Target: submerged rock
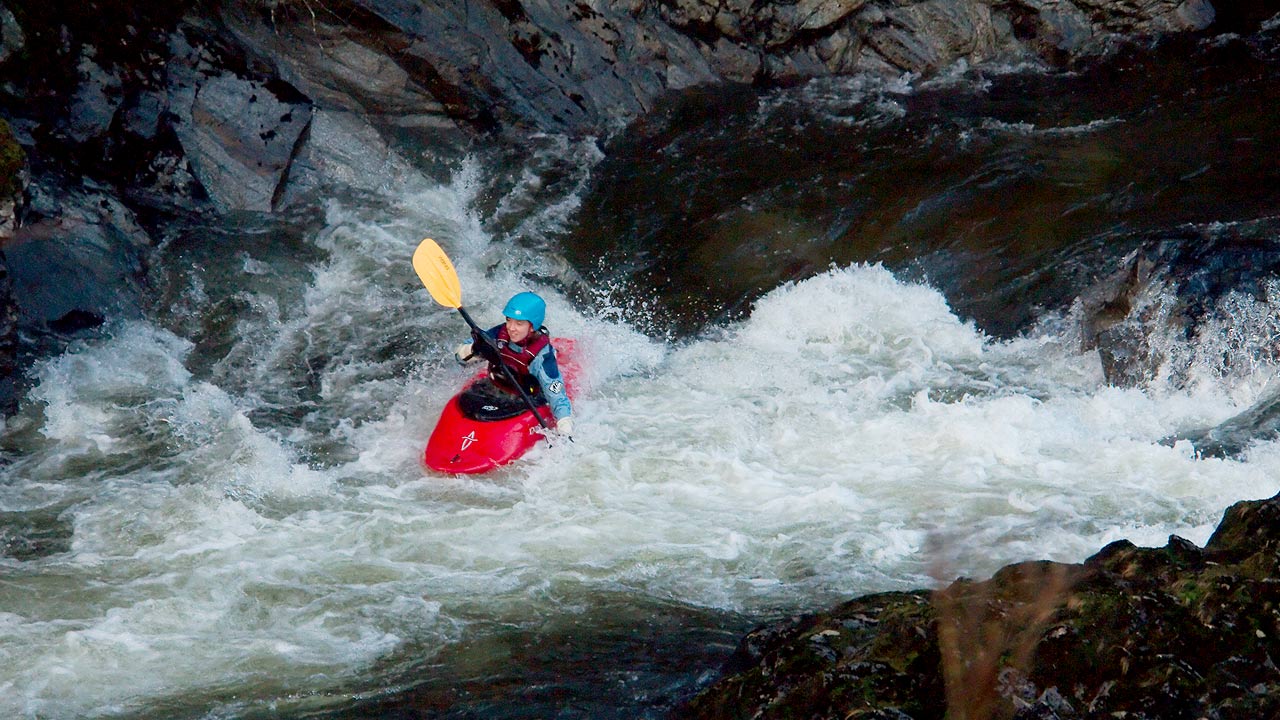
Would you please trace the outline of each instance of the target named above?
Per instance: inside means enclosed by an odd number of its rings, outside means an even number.
[[[1163,442],[1169,446],[1181,441],[1190,442],[1198,454],[1204,457],[1232,457],[1244,452],[1251,444],[1273,439],[1280,434],[1280,390],[1270,393],[1244,411],[1214,426],[1187,431],[1167,438]]]
[[[1115,542],[1081,564],[1034,562],[1008,566],[983,583],[962,579],[937,592],[891,593],[860,598],[819,614],[789,619],[757,630],[746,637],[719,679],[688,703],[676,716],[693,720],[717,718],[892,718],[920,720],[949,718],[1159,718],[1262,718],[1280,714],[1280,670],[1273,661],[1280,645],[1280,497],[1232,505],[1204,549],[1174,535],[1164,548],[1139,548],[1126,541]]]

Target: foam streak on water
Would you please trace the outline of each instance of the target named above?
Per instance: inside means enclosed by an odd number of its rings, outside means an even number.
[[[417,459],[440,406],[466,376],[446,355],[464,331],[455,316],[433,305],[411,274],[409,256],[422,235],[441,238],[461,272],[466,301],[478,317],[492,318],[505,296],[557,271],[556,259],[491,242],[466,210],[475,191],[465,173],[456,184],[410,194],[395,225],[368,220],[335,205],[318,245],[327,251],[295,309],[263,314],[206,378],[187,370],[196,346],[154,322],[127,323],[44,364],[25,412],[4,427],[9,463],[0,467],[0,510],[5,518],[33,514],[70,528],[65,552],[0,561],[0,717],[30,718],[235,716],[266,705],[298,713],[449,648],[455,658],[488,632],[575,613],[606,592],[766,616],[872,591],[928,585],[931,569],[980,575],[1022,558],[1079,561],[1113,539],[1160,545],[1175,532],[1202,544],[1228,504],[1277,492],[1280,452],[1258,445],[1245,461],[1197,459],[1189,447],[1159,444],[1168,434],[1230,417],[1253,399],[1211,382],[1183,392],[1111,388],[1102,383],[1097,358],[1052,335],[995,343],[955,317],[935,289],[901,281],[879,266],[850,266],[774,290],[742,324],[680,347],[658,344],[623,325],[581,314],[552,287],[533,285],[551,301],[549,323],[558,334],[577,337],[587,369],[579,385],[577,435],[484,478],[448,478],[425,472]],[[236,265],[267,273],[253,258],[235,257]],[[1258,366],[1250,382],[1275,372]]]

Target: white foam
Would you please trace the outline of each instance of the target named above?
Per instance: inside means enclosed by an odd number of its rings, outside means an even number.
[[[1069,136],[1074,135],[1087,135],[1109,127],[1123,121],[1118,118],[1097,119],[1084,124],[1061,126],[1039,126],[1028,122],[1012,123],[998,120],[991,118],[986,118],[979,124],[983,129],[996,132],[1021,135]]]
[[[38,384],[30,397],[44,405],[45,421],[40,431],[46,438],[66,444],[84,444],[85,439],[103,453],[111,450],[112,424],[120,419],[119,405],[149,401],[155,393],[171,392],[186,383],[190,376],[181,362],[191,343],[143,323],[125,323],[112,340],[113,350],[98,354],[81,345],[44,366],[37,375]]]

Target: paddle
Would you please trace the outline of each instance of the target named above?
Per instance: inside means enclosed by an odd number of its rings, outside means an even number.
[[[479,328],[462,305],[462,296],[459,278],[453,264],[440,246],[432,239],[426,238],[419,245],[413,255],[412,261],[415,271],[435,301],[442,306],[456,309],[471,328],[475,336],[479,338],[493,350],[495,354],[499,352],[495,341]],[[512,386],[516,388],[527,407],[545,431],[551,429],[537,412],[533,402],[507,365],[499,362],[499,366]]]

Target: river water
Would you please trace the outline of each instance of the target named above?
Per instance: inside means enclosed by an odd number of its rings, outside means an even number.
[[[1266,222],[1276,130],[1245,111],[1272,90],[1255,75],[1204,101],[1150,89],[1155,72],[1190,69],[1225,79],[1269,67],[1267,38],[1202,40],[1157,60],[1050,78],[1028,67],[879,86],[850,80],[709,102],[721,121],[684,105],[623,141],[549,138],[516,166],[479,155],[459,161],[447,177],[389,174],[382,196],[334,199],[321,219],[174,229],[152,261],[155,305],[142,320],[117,321],[35,368],[36,384],[0,438],[0,716],[19,718],[657,718],[706,681],[753,624],[871,592],[922,587],[1034,557],[1077,562],[1115,539],[1160,546],[1174,533],[1203,544],[1230,503],[1280,491],[1280,444],[1264,438],[1233,458],[1205,458],[1169,436],[1225,421],[1275,390],[1276,367],[1268,354],[1224,365],[1218,351],[1179,353],[1185,366],[1129,388],[1107,384],[1097,352],[1083,350],[1072,308],[1088,263],[1115,264],[1143,232],[1194,223]],[[448,353],[466,335],[457,315],[433,304],[408,261],[423,236],[438,238],[457,265],[470,312],[492,320],[509,294],[532,287],[548,299],[552,333],[576,339],[584,370],[576,385],[576,435],[482,478],[448,477],[425,471],[418,459],[441,406],[467,376]],[[1223,167],[1195,137],[1160,130],[1191,116],[1228,147],[1260,148]],[[1268,297],[1243,298],[1197,342],[1241,329],[1240,319],[1274,316]],[[731,194],[720,160],[740,147],[768,177]],[[1084,80],[1144,67],[1119,113],[1114,86]],[[1192,167],[1180,202],[1154,167]],[[914,225],[885,221],[887,197],[900,195]],[[997,225],[1045,215],[1033,238]],[[1046,127],[1046,97],[1075,115]],[[1028,179],[1022,194],[999,182],[994,167]],[[922,198],[948,202],[959,222],[947,224]],[[839,117],[847,136],[796,118]],[[1081,205],[1079,222],[1049,214],[1055,203]],[[1260,319],[1245,348],[1269,345]],[[772,163],[757,159],[768,145],[783,148]]]

